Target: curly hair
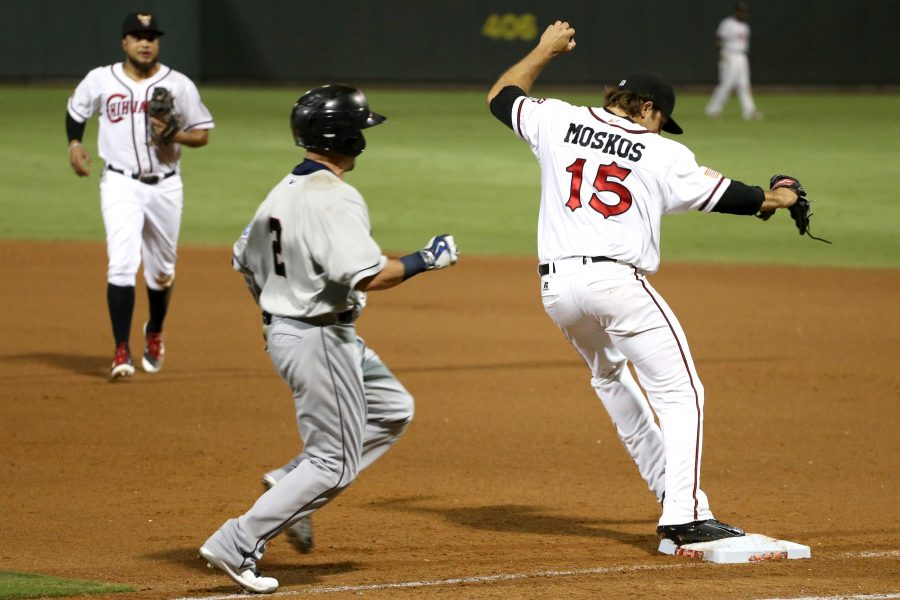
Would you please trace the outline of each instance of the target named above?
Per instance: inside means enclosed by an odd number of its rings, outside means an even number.
[[[605,91],[605,107],[617,107],[623,110],[629,116],[633,118],[637,118],[641,116],[641,110],[643,105],[648,99],[643,98],[630,91],[607,87]]]

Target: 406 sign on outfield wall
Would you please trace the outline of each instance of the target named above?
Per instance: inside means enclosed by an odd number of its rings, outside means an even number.
[[[493,13],[487,17],[482,27],[482,36],[499,41],[529,41],[535,39],[538,33],[536,16],[531,13],[518,14],[510,13],[501,14]]]

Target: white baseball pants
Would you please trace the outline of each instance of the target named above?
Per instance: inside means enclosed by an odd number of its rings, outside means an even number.
[[[700,488],[700,468],[702,451],[704,390],[697,374],[683,330],[669,307],[648,281],[631,266],[609,262],[587,263],[579,257],[552,262],[555,272],[541,277],[542,299],[546,311],[592,370],[591,383],[610,416],[625,447],[635,462],[641,475],[658,499],[665,497],[659,525],[672,525],[713,518],[706,495]],[[634,380],[627,366],[628,360],[632,363],[646,397]]]
[[[148,288],[159,291],[169,286],[174,278],[178,239],[183,205],[183,184],[180,175],[176,174],[155,185],[149,185],[109,170],[104,170],[100,180],[101,211],[106,232],[108,257],[108,282],[117,286],[127,287],[135,285],[137,272],[143,260],[145,278]]]
[[[742,114],[744,119],[751,119],[757,112],[751,91],[749,61],[745,53],[723,52],[719,65],[719,84],[715,89],[706,109],[706,114],[712,118],[720,115],[732,91],[736,89],[741,105]]]

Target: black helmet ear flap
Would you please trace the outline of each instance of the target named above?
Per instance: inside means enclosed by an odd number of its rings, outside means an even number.
[[[342,84],[333,84],[312,89],[298,99],[293,108],[291,115],[292,132],[297,145],[311,150],[327,150],[350,156],[358,156],[365,148],[365,141],[361,130],[384,122],[387,118],[370,110],[365,97],[358,89]]]

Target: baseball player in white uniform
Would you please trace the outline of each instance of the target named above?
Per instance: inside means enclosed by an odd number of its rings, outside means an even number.
[[[574,29],[560,20],[545,30],[536,48],[499,78],[487,95],[491,113],[531,147],[541,167],[541,197],[538,226],[540,288],[545,309],[592,370],[592,385],[612,419],[620,439],[663,508],[656,533],[680,545],[742,535],[742,530],[715,520],[700,482],[703,429],[704,392],[685,335],[672,310],[645,277],[659,269],[660,218],[665,214],[690,211],[721,212],[750,215],[794,204],[798,195],[784,188],[765,192],[698,165],[690,149],[658,134],[662,131],[680,135],[682,129],[673,119],[675,90],[656,75],[645,73],[630,74],[607,92],[604,107],[575,106],[556,99],[531,98],[526,94],[552,57],[575,49]],[[646,397],[626,366],[631,361]]]
[[[723,108],[732,91],[736,89],[741,105],[744,120],[762,119],[763,115],[757,110],[752,96],[748,55],[750,36],[750,29],[748,23],[748,5],[740,1],[736,6],[734,16],[729,16],[722,20],[716,32],[719,54],[719,82],[706,108],[706,115],[713,118],[720,116]]]
[[[344,174],[354,168],[356,159],[366,146],[362,130],[382,123],[386,118],[371,111],[362,92],[346,85],[326,85],[306,92],[293,107],[291,122],[296,144],[307,149],[306,158],[273,188],[234,247],[233,267],[243,274],[263,313],[268,351],[276,369],[292,390],[304,452],[293,460],[263,476],[268,490],[240,517],[228,520],[202,546],[199,554],[249,592],[268,593],[277,590],[278,580],[260,575],[256,567],[269,541],[283,531],[301,551],[308,551],[308,531],[300,531],[312,513],[326,505],[399,439],[413,417],[413,398],[356,331],[354,324],[366,304],[366,292],[388,289],[421,272],[455,265],[459,255],[453,236],[446,234],[433,237],[423,250],[398,258],[387,258],[373,239],[367,205],[357,190],[344,182]]]
[[[157,18],[149,13],[131,13],[123,21],[122,32],[123,62],[93,69],[78,85],[68,102],[66,120],[70,164],[76,174],[82,177],[89,176],[91,158],[81,144],[87,120],[96,113],[99,117],[98,150],[106,165],[100,176],[101,209],[106,232],[108,256],[107,299],[116,348],[110,372],[110,380],[129,379],[134,372],[129,343],[137,271],[142,261],[149,302],[149,317],[144,327],[145,341],[142,365],[145,372],[156,373],[162,368],[165,354],[162,333],[174,279],[177,248],[183,202],[183,188],[179,164],[182,146],[199,147],[207,144],[209,130],[215,125],[193,82],[183,74],[158,62],[160,30]],[[161,88],[166,89],[175,104],[166,121],[148,115],[148,105]]]

